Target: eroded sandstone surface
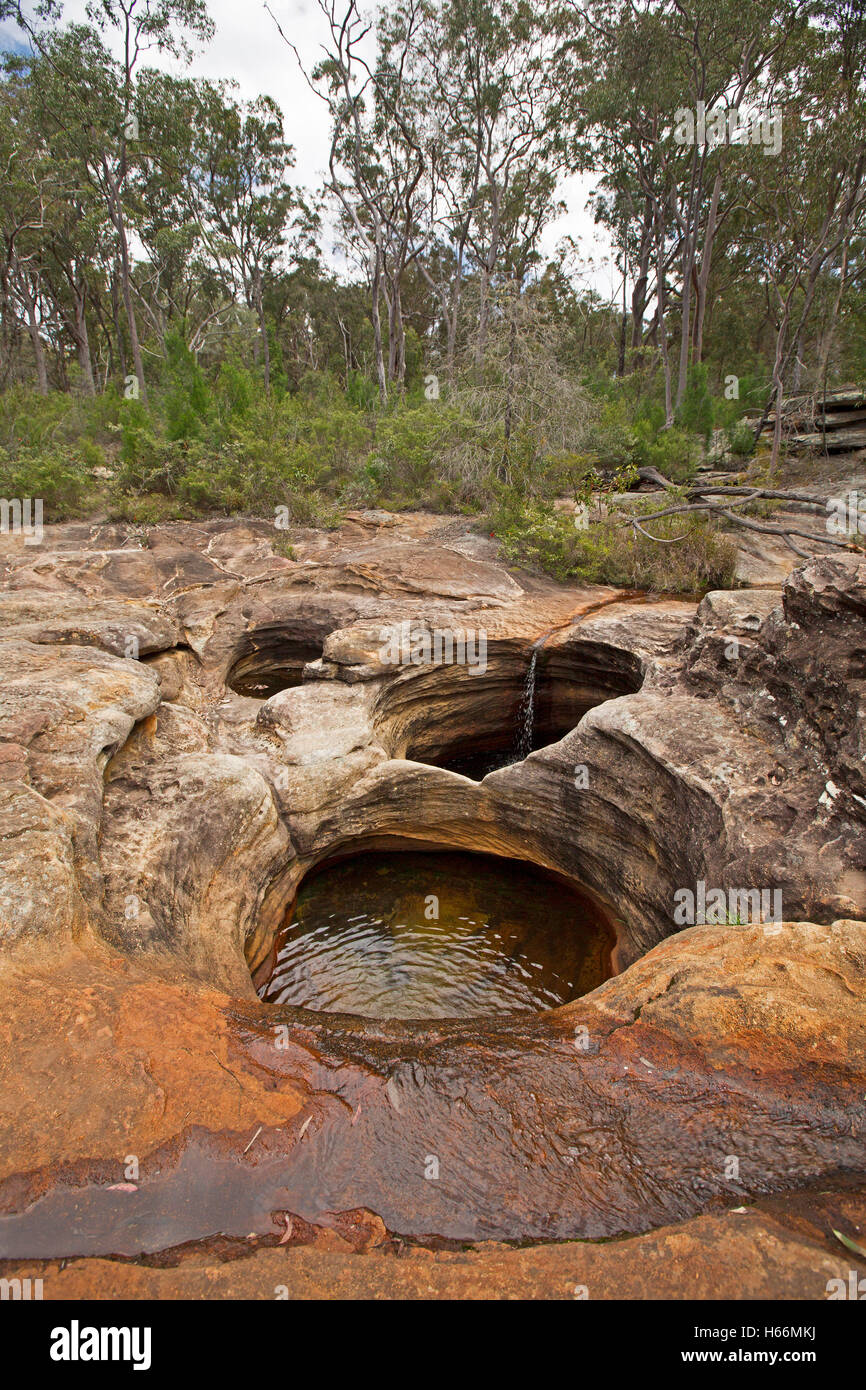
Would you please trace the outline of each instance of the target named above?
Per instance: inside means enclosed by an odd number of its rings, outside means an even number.
[[[866,1176],[866,777],[866,564],[855,553],[805,563],[780,588],[709,594],[701,603],[561,585],[504,570],[492,542],[434,517],[357,514],[338,533],[294,532],[290,559],[273,551],[274,529],[256,521],[169,525],[141,535],[120,527],[57,526],[37,551],[4,537],[0,554],[0,797],[4,806],[0,886],[0,1252],[10,1260],[75,1259],[56,1287],[107,1294],[105,1256],[147,1257],[216,1235],[250,1244],[246,1259],[200,1255],[219,1287],[269,1292],[276,1266],[299,1292],[343,1280],[341,1260],[379,1261],[347,1288],[385,1288],[393,1278],[382,1250],[410,1242],[413,1291],[481,1286],[488,1263],[499,1292],[522,1289],[528,1264],[542,1281],[567,1277],[555,1241],[630,1236],[654,1250],[736,1250],[732,1271],[780,1217],[735,1214],[755,1201]],[[441,1024],[388,1024],[259,1004],[250,974],[266,965],[278,925],[306,871],[339,853],[404,845],[469,849],[526,860],[580,883],[607,913],[617,936],[617,976],[588,996],[549,1013]],[[823,1296],[829,1268],[856,1261],[814,1217],[770,1233],[780,1253],[743,1278],[740,1296]],[[514,736],[530,655],[538,649],[538,719],[553,741],[478,783],[438,765],[469,747],[500,747]],[[785,922],[678,924],[674,894],[701,881],[723,890],[778,889]],[[382,648],[402,633],[484,632],[485,665],[389,665]],[[231,689],[233,672],[271,672],[308,654],[303,683],[259,700]],[[168,1279],[124,1264],[123,1286],[198,1296],[188,1260]],[[441,1251],[433,1274],[420,1243],[475,1241],[466,1268]],[[623,1244],[598,1247],[597,1281],[614,1280]],[[864,1212],[853,1196],[836,1220],[855,1238]],[[531,1260],[489,1242],[540,1241]]]

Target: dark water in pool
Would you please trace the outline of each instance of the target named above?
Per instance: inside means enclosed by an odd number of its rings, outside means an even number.
[[[274,972],[258,993],[264,1001],[381,1018],[417,1019],[471,1017],[503,1010],[536,1010],[558,1006],[593,989],[610,976],[611,936],[591,905],[580,893],[524,865],[473,854],[412,852],[369,853],[328,866],[302,883],[294,909],[277,939]]]
[[[303,663],[266,671],[251,671],[247,674],[236,676],[229,685],[237,694],[263,700],[267,699],[283,690],[299,686],[303,683]]]

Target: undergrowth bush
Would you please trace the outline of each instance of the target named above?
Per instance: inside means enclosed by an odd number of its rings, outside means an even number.
[[[525,348],[515,390],[510,387],[508,355],[478,383],[470,372],[429,401],[417,385],[382,407],[368,378],[352,371],[346,385],[328,372],[308,371],[289,392],[280,374],[268,396],[257,373],[231,354],[206,373],[179,336],[170,335],[146,405],[110,390],[96,398],[55,392],[44,397],[18,388],[0,394],[0,495],[43,497],[47,521],[98,513],[146,525],[200,515],[269,514],[285,506],[293,523],[330,526],[347,507],[415,508],[488,515],[509,560],[543,569],[557,578],[683,592],[731,583],[733,545],[704,521],[691,517],[653,523],[659,538],[685,537],[675,545],[659,545],[612,521],[599,521],[583,532],[551,505],[560,494],[584,500],[599,489],[628,491],[640,466],[652,466],[680,485],[690,481],[704,449],[702,437],[712,422],[705,374],[694,375],[677,425],[664,428],[664,406],[651,375],[568,383],[546,360],[541,339]],[[744,447],[728,402],[724,421],[731,429],[731,447]]]
[[[18,498],[42,499],[43,507],[45,524],[66,520],[80,514],[90,491],[87,469],[75,453],[55,444],[36,449],[20,448],[13,456],[5,449],[0,448],[0,496],[7,499]]]
[[[490,516],[490,528],[501,544],[505,555],[515,565],[537,567],[561,581],[577,579],[581,581],[656,592],[693,593],[732,586],[736,559],[735,542],[696,515],[662,518],[647,524],[647,529],[662,540],[677,539],[675,544],[659,544],[623,522],[623,517],[609,515],[591,522],[586,529],[579,529],[573,516],[542,503],[505,498]],[[629,509],[638,518],[651,508],[643,505]]]

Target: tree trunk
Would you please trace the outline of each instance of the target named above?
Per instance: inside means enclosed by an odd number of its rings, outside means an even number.
[[[482,264],[480,292],[479,317],[475,356],[475,363],[476,373],[480,379],[482,373],[485,353],[489,316],[489,272],[486,264]]]
[[[791,375],[791,390],[795,393],[799,392],[802,382],[804,362],[806,331],[806,322],[805,317],[800,322],[794,346],[794,358]]]
[[[263,291],[261,270],[257,270],[256,274],[254,291],[255,295],[255,305],[258,318],[262,345],[264,384],[266,394],[270,395],[271,360],[266,321],[263,304]]]
[[[770,466],[774,470],[780,458],[782,433],[782,407],[784,395],[782,368],[785,354],[784,348],[789,322],[789,305],[786,301],[777,332],[772,378],[773,382],[775,402],[775,417]]]
[[[450,297],[450,310],[447,315],[446,363],[449,379],[453,379],[455,364],[459,313],[462,296],[462,267],[459,263],[453,282]]]
[[[129,259],[125,228],[121,220],[119,232],[121,243],[121,271],[122,293],[128,325],[135,374],[138,380],[141,398],[146,406],[148,398],[143,361],[131,293]]]
[[[391,293],[385,293],[387,311],[388,327],[387,377],[390,382],[395,381],[397,369],[397,335],[395,292],[392,285]]]
[[[643,342],[643,321],[646,309],[646,300],[650,260],[652,252],[651,225],[645,219],[642,229],[637,275],[633,285],[631,300],[631,313],[632,325],[630,346],[634,350],[640,349]]]
[[[27,326],[34,355],[37,379],[38,393],[44,396],[48,394],[49,388],[46,361],[36,311],[36,302],[30,286],[28,273],[21,270],[19,283],[27,314]]]
[[[127,375],[127,368],[126,351],[120,319],[120,306],[118,293],[117,274],[112,274],[111,285],[112,317],[114,326],[120,375],[123,381]]]
[[[402,307],[402,296],[399,278],[395,276],[392,285],[389,306],[389,366],[390,378],[402,389],[405,382],[405,331]]]
[[[374,349],[380,402],[384,405],[388,400],[386,369],[384,357],[380,305],[382,268],[381,261],[381,251],[377,235],[377,241],[372,258],[371,295],[371,313],[374,336]]]
[[[75,292],[74,305],[74,333],[77,345],[79,361],[81,366],[85,393],[92,397],[96,395],[96,389],[89,347],[89,338],[86,319],[86,291]]]
[[[673,423],[674,415],[672,392],[671,366],[665,319],[665,264],[659,212],[655,210],[655,229],[657,276],[656,298],[657,302],[656,315],[658,331],[658,339],[662,356],[664,372],[665,402],[665,425],[668,429]]]
[[[847,236],[844,245],[840,272],[839,287],[823,337],[820,352],[820,360],[818,382],[821,388],[825,390],[831,351],[841,305],[847,283],[849,252],[849,240]]]
[[[142,354],[131,290],[131,277],[128,242],[119,184],[113,178],[109,170],[107,158],[103,158],[103,168],[109,193],[109,213],[118,236],[120,259],[121,290],[129,332],[134,371],[138,381],[141,399],[147,405],[148,397]]]
[[[624,261],[622,292],[622,303],[618,355],[617,375],[621,378],[625,375],[626,340],[628,320],[627,301],[627,261]]]
[[[712,193],[697,284],[694,345],[693,360],[698,365],[702,360],[702,351],[708,287],[714,239],[718,220],[718,209],[722,185],[721,171],[717,169]]]
[[[676,409],[681,406],[687,386],[690,348],[691,342],[691,297],[694,254],[691,228],[687,227],[683,250],[681,316],[681,336],[676,397]]]

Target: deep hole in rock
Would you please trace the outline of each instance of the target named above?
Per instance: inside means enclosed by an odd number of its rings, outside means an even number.
[[[391,746],[392,755],[454,771],[475,780],[523,759],[530,752],[556,742],[573,730],[587,711],[607,700],[639,691],[644,675],[642,664],[634,654],[606,644],[588,642],[575,646],[540,646],[529,653],[491,645],[486,673],[470,675],[464,668],[442,665],[398,681],[384,693],[377,714],[377,728]]]
[[[446,851],[389,850],[360,853],[318,865],[302,882],[268,958],[253,977],[261,1000],[325,1012],[400,1019],[464,1018],[556,1007],[592,990],[611,976],[614,936],[602,912],[588,896],[561,877],[525,863],[481,854]]]
[[[291,636],[282,627],[274,630],[262,629],[248,637],[226,678],[227,687],[240,695],[265,700],[282,690],[302,684],[304,665],[322,657],[322,641],[317,641],[308,636]]]

